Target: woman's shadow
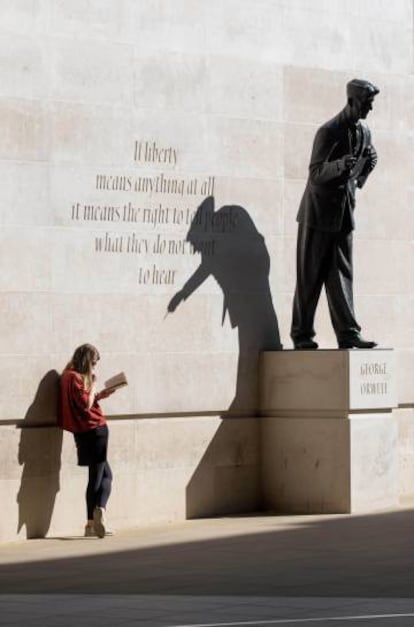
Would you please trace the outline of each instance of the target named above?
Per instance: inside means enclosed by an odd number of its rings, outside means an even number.
[[[26,414],[24,419],[18,426],[21,430],[18,454],[18,463],[23,466],[20,489],[17,495],[17,501],[19,510],[18,533],[25,524],[27,538],[34,538],[45,537],[49,529],[53,512],[56,496],[60,488],[59,478],[60,474],[63,432],[57,425],[59,374],[54,369],[45,374],[40,383],[36,392],[35,397]]]
[[[198,208],[192,221],[186,239],[201,256],[201,262],[198,268],[171,300],[168,306],[168,311],[173,312],[181,301],[187,299],[209,276],[213,276],[223,291],[223,304],[222,325],[227,312],[232,327],[238,329],[239,352],[235,396],[228,409],[228,413],[239,415],[256,415],[258,405],[258,378],[259,356],[261,351],[282,349],[277,318],[273,304],[269,283],[270,259],[263,236],[259,233],[247,211],[238,205],[223,206],[215,212],[214,197],[207,197]]]

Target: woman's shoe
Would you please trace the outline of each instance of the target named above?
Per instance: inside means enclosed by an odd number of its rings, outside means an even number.
[[[84,533],[84,537],[98,537],[94,527],[90,525],[86,525],[85,528]],[[108,536],[113,536],[114,534],[113,530],[105,529],[105,537]]]
[[[104,508],[97,506],[94,510],[93,514],[94,528],[96,535],[100,538],[104,538],[106,533],[105,522],[105,512]]]

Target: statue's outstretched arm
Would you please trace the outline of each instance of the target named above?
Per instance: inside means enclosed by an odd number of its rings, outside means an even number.
[[[192,275],[184,285],[173,297],[169,303],[167,309],[169,312],[173,312],[180,303],[185,300],[206,280],[210,273],[210,271],[206,264],[202,262]]]

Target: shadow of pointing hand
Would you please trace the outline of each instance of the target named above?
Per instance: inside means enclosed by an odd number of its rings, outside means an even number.
[[[169,313],[173,313],[181,302],[184,300],[184,295],[182,291],[180,289],[173,297],[169,303],[167,307],[167,309]]]

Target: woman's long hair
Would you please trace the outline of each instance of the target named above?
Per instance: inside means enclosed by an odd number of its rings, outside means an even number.
[[[92,363],[99,361],[100,357],[99,352],[96,347],[90,344],[83,344],[76,349],[71,359],[64,370],[72,369],[79,373],[82,376],[86,389],[90,389],[92,385]]]

